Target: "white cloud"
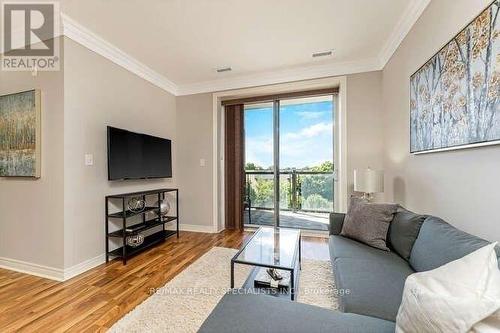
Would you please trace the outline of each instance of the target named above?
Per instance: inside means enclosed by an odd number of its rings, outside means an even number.
[[[314,166],[333,158],[333,142],[332,144],[333,123],[329,122],[321,122],[302,129],[295,133],[287,132],[282,135],[280,141],[280,149],[281,167],[295,167],[300,168],[306,166]],[[272,166],[273,140],[268,136],[256,137],[248,138],[245,143],[246,157],[246,161],[255,163],[260,166],[265,167]]]
[[[328,123],[322,122],[303,129],[303,130],[300,131],[300,134],[308,138],[314,137],[323,134],[327,134],[333,131],[333,125],[332,123]]]
[[[306,120],[312,120],[320,118],[327,112],[324,111],[298,111],[294,113],[299,116],[301,119]]]
[[[330,134],[333,130],[333,123],[321,122],[302,129],[297,133],[287,133],[283,135],[283,139],[299,139],[312,138],[324,134]]]
[[[257,137],[253,138],[248,138],[245,143],[245,149],[246,161],[247,163],[251,162],[256,164],[265,168],[272,165],[273,147],[273,142],[272,138],[264,137]]]

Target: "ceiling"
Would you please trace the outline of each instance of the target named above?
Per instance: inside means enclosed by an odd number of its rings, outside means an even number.
[[[131,59],[152,70],[158,79],[165,79],[182,94],[235,88],[360,71],[380,69],[392,54],[401,40],[430,0],[192,0],[62,0],[61,11],[76,24],[122,51]],[[333,56],[313,59],[311,53],[334,49]],[[216,73],[215,68],[230,65],[232,72]]]

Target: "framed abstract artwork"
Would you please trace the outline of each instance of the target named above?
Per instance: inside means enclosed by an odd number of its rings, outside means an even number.
[[[39,178],[41,171],[41,95],[39,90],[32,90],[8,95],[0,96],[0,177],[30,177]]]
[[[500,0],[495,0],[480,14],[410,77],[410,153],[419,153],[472,147],[485,145],[500,144],[500,19],[499,14]]]

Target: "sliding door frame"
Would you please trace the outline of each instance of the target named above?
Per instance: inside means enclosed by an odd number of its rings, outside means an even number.
[[[280,204],[280,99],[273,100],[273,159],[274,189],[274,226],[279,228],[280,218],[279,220]]]
[[[247,98],[243,99],[231,100],[222,103],[226,106],[231,105],[243,105],[243,110],[248,105],[266,103],[272,102],[273,128],[273,217],[273,227],[280,227],[280,185],[281,180],[280,175],[280,135],[280,117],[281,119],[280,109],[281,101],[305,98],[327,96],[331,96],[332,100],[332,131],[335,139],[336,128],[334,120],[337,106],[338,94],[338,88],[331,88],[329,89],[321,89],[310,91],[304,91],[289,93]],[[332,190],[334,194],[333,201],[333,209],[335,212],[336,198],[336,177],[337,172],[335,162],[335,153],[336,147],[334,138],[332,144],[333,155],[331,160],[334,166],[333,175],[334,181]],[[245,128],[245,124],[243,120],[243,128]]]
[[[339,93],[336,99],[335,119],[334,148],[334,163],[337,167],[335,177],[335,199],[334,210],[338,212],[346,212],[348,199],[347,162],[347,76],[327,78],[263,86],[218,92],[212,95],[213,122],[212,126],[213,158],[213,175],[212,188],[213,192],[212,203],[212,232],[219,232],[225,229],[224,225],[225,217],[225,205],[224,184],[225,180],[224,159],[225,148],[224,143],[224,105],[230,101],[240,100],[257,96],[265,96],[273,94],[293,94],[297,91],[307,91],[337,88]],[[313,232],[320,234],[322,232]]]

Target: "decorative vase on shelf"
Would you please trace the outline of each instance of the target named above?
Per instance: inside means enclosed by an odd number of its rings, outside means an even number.
[[[161,217],[166,216],[169,212],[171,207],[169,201],[165,199],[162,200],[161,199],[159,203],[158,200],[155,204],[155,206],[159,206],[160,207],[159,212],[157,209],[157,216],[161,218]]]

